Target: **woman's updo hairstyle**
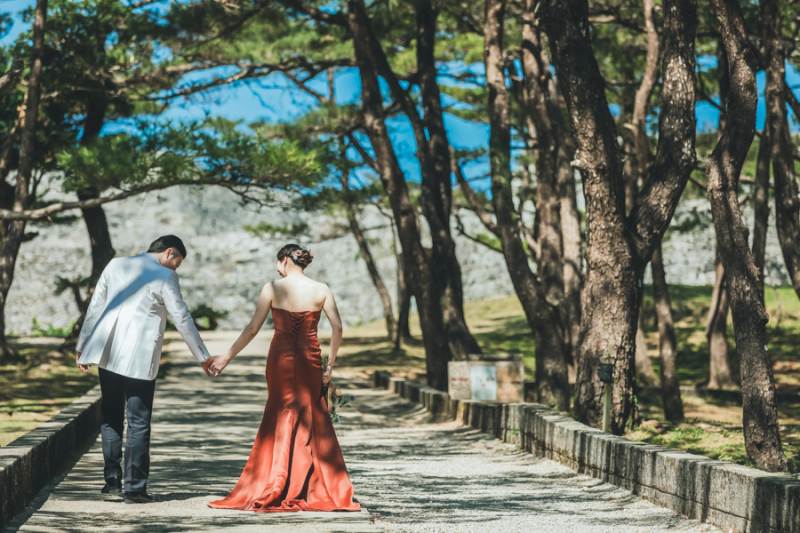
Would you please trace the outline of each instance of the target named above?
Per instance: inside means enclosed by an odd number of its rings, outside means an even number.
[[[277,255],[278,262],[282,260],[286,257],[288,257],[297,265],[304,269],[313,261],[313,255],[309,249],[296,244],[288,244],[281,248]]]

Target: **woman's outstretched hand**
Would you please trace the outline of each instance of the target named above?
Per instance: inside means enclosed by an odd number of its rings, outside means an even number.
[[[322,380],[323,384],[327,385],[331,380],[332,378],[332,369],[330,365],[328,365],[322,375]]]
[[[230,361],[226,357],[222,356],[212,357],[213,361],[210,365],[209,368],[215,377],[219,376],[226,367]]]

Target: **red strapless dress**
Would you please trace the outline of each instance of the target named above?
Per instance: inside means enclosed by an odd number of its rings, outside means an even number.
[[[322,392],[321,375],[321,352],[316,332],[321,312],[291,312],[273,308],[275,332],[269,351],[266,368],[268,399],[262,421],[249,458],[235,487],[225,499],[208,503],[211,508],[232,509],[260,512],[324,511],[359,511],[361,506],[353,501],[353,490]]]

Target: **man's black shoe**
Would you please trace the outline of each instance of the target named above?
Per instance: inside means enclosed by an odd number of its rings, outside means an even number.
[[[106,485],[101,489],[101,493],[107,494],[108,493],[122,493],[122,484],[120,478],[116,477],[112,477],[106,481]]]
[[[124,494],[124,500],[126,504],[132,504],[153,503],[157,501],[156,497],[145,492],[138,493],[134,492],[127,492],[127,490]]]

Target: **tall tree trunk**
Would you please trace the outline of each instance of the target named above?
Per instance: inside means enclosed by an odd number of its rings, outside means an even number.
[[[503,54],[505,0],[486,0],[486,21],[484,32],[484,59],[486,70],[490,132],[489,150],[492,198],[496,222],[492,227],[501,243],[504,258],[513,284],[534,333],[536,348],[536,380],[538,401],[561,410],[569,410],[569,389],[567,369],[566,336],[556,304],[547,300],[547,291],[551,288],[545,286],[543,279],[547,278],[557,285],[562,275],[560,260],[560,244],[554,235],[540,236],[542,256],[547,255],[547,260],[540,260],[540,279],[531,271],[520,235],[518,216],[512,197],[510,101],[505,82],[505,65]],[[555,144],[552,139],[541,143],[545,149],[538,150],[538,165],[542,164],[542,173],[539,177],[539,190],[546,200],[537,202],[546,213],[537,213],[537,217],[545,217],[547,222],[541,222],[539,228],[553,225],[553,219],[557,220],[560,212],[555,187],[556,176],[552,160]],[[549,134],[549,129],[543,126],[536,136]],[[473,195],[461,178],[462,187],[469,196]],[[547,116],[537,113],[537,119],[547,120]]]
[[[349,199],[345,199],[345,210],[351,232],[355,238],[359,248],[361,255],[364,260],[373,283],[379,295],[381,302],[387,330],[388,337],[393,340],[398,338],[397,331],[397,325],[395,320],[390,296],[376,265],[367,240],[362,231],[357,218],[357,214],[354,205]],[[349,169],[346,165],[341,174],[341,180],[342,190],[346,195],[349,190]],[[346,154],[342,153],[342,157],[346,162]]]
[[[709,353],[709,380],[708,387],[714,389],[736,389],[736,384],[730,367],[727,337],[727,329],[729,306],[729,301],[724,267],[720,255],[718,240],[715,239],[715,281],[706,322],[706,334]],[[727,107],[730,88],[730,79],[728,61],[723,42],[720,38],[717,43],[716,55],[718,64],[717,74],[720,102],[721,102],[718,132],[718,140],[725,127],[728,111]]]
[[[630,158],[631,163],[635,163],[639,168],[629,170],[633,176],[633,187],[638,194],[637,178],[645,179],[648,174],[651,158],[646,129],[646,119],[650,99],[658,77],[658,65],[660,42],[654,19],[655,4],[654,0],[643,0],[643,7],[648,44],[647,49],[645,73],[635,95],[631,126],[633,135],[632,152],[636,155]],[[644,331],[643,309],[640,309],[639,320],[639,327],[636,340],[636,359],[637,375],[644,385],[655,386],[659,379],[653,370],[646,346]],[[665,339],[661,338],[659,344],[660,348],[665,345]],[[654,254],[660,253],[661,247],[659,243]],[[671,322],[671,312],[667,311]],[[665,303],[670,303],[668,297]]]
[[[737,350],[740,356],[743,400],[743,423],[746,449],[749,457],[758,467],[774,471],[786,471],[787,465],[780,438],[775,388],[769,355],[766,348],[766,324],[769,318],[759,297],[758,286],[758,274],[748,242],[748,229],[742,218],[737,197],[738,179],[755,132],[757,97],[755,73],[757,62],[746,32],[740,5],[737,0],[712,0],[728,59],[731,81],[726,124],[717,145],[707,161],[708,191],[721,258],[724,265],[735,332]],[[768,14],[773,8],[777,17],[777,6],[767,1],[763,7]],[[774,142],[778,136],[771,136]]]
[[[526,84],[530,84],[543,95],[546,108],[547,120],[535,128],[549,128],[548,138],[556,143],[557,173],[556,187],[559,200],[560,231],[562,244],[563,288],[563,300],[559,307],[562,313],[562,321],[567,329],[569,349],[569,363],[573,376],[575,369],[575,353],[580,342],[581,328],[581,292],[583,281],[582,274],[583,270],[582,239],[580,231],[580,215],[578,210],[575,183],[575,170],[571,164],[575,151],[574,143],[567,130],[559,100],[559,92],[551,73],[551,61],[543,44],[539,29],[534,29],[534,24],[536,5],[532,0],[526,0],[526,10],[523,16],[526,23],[523,29],[523,70],[526,80]]]
[[[653,253],[651,264],[653,279],[653,295],[659,331],[659,351],[661,371],[661,395],[665,418],[670,421],[676,423],[683,420],[684,414],[676,363],[677,349],[677,344],[672,314],[671,304],[665,274],[662,257],[662,248],[660,244]]]
[[[401,254],[398,254],[397,280],[398,286],[397,292],[398,294],[398,317],[397,322],[396,335],[393,341],[396,349],[400,349],[403,342],[411,339],[409,323],[409,318],[411,302],[411,292],[406,281],[407,277],[404,271],[404,266]]]
[[[727,328],[729,304],[728,292],[724,266],[721,259],[719,247],[717,244],[715,260],[715,283],[706,322],[706,335],[709,352],[709,377],[708,388],[733,390],[737,387],[730,367],[727,340]]]
[[[89,237],[92,261],[92,269],[85,301],[90,301],[97,283],[103,271],[116,253],[113,247],[107,220],[103,207],[99,206],[81,210]],[[86,108],[87,112],[83,125],[84,129],[80,144],[85,147],[98,137],[103,127],[108,106],[108,101],[104,94],[95,94],[87,101]],[[64,348],[73,348],[77,342],[89,305],[79,308],[80,314],[64,344]],[[78,191],[77,195],[80,201],[99,198],[99,191],[92,186]]]
[[[573,362],[571,321],[577,320],[566,299],[564,253],[561,215],[567,201],[561,194],[568,194],[569,184],[560,182],[561,165],[568,149],[556,97],[551,93],[555,88],[550,78],[549,61],[543,49],[539,32],[533,25],[535,1],[527,0],[524,18],[531,22],[523,26],[522,64],[525,83],[524,94],[526,119],[530,135],[535,131],[536,147],[534,154],[537,182],[535,229],[538,250],[537,275],[543,294],[530,294],[536,297],[526,305],[541,306],[536,302],[543,299],[547,306],[557,305],[545,319],[555,331],[535,333],[540,326],[530,323],[535,335],[543,340],[554,333],[562,335],[563,340],[560,344],[549,339],[541,349],[536,348],[536,378],[539,401],[559,406],[561,410],[569,410],[569,390],[568,365]],[[485,35],[485,42],[498,47],[499,56],[487,55],[498,62],[492,67],[500,78],[504,76],[502,57],[503,27],[498,26],[499,36]],[[494,105],[507,106],[507,96],[500,96]],[[513,220],[498,214],[498,222],[505,220],[502,224],[510,224]],[[503,209],[513,209],[513,201],[506,198]],[[511,274],[518,262],[506,259]],[[509,243],[504,249],[513,250],[517,245]],[[496,109],[496,121],[500,122],[500,111]],[[499,123],[493,131],[500,136],[499,127]],[[510,188],[510,180],[500,186]],[[523,298],[527,294],[518,292],[518,297]],[[503,12],[504,7],[492,7]],[[564,361],[556,361],[555,357],[562,357]],[[574,199],[574,177],[572,187]],[[510,161],[510,144],[508,155]]]
[[[770,151],[768,128],[765,127],[761,135],[757,159],[754,199],[753,249],[754,263],[759,273],[759,291],[762,303],[764,303],[765,263],[765,255],[769,216]]]
[[[637,136],[636,132],[626,134],[623,147],[626,157],[623,167],[623,171],[625,178],[625,202],[626,216],[631,212],[638,196],[639,157],[643,155],[637,151]],[[641,297],[639,303],[639,312],[637,320],[637,329],[635,339],[635,353],[634,358],[636,378],[641,385],[647,387],[655,387],[658,379],[654,371],[650,360],[646,343],[646,337],[644,329],[644,311]],[[635,111],[633,121],[637,120]],[[650,156],[647,152],[644,156]],[[647,80],[646,76],[643,85]]]
[[[587,270],[582,299],[584,312],[582,319],[584,335],[580,346],[574,412],[578,418],[593,425],[599,423],[602,389],[598,374],[599,364],[606,354],[610,354],[615,365],[611,424],[614,434],[621,434],[631,412],[633,395],[635,339],[638,317],[642,274],[669,223],[694,165],[694,63],[694,49],[696,6],[693,0],[669,0],[664,3],[664,88],[662,95],[657,156],[641,193],[629,217],[625,213],[624,175],[616,138],[616,128],[605,97],[605,85],[592,50],[586,0],[545,0],[538,8],[550,44],[553,61],[568,109],[577,148],[573,165],[581,171],[586,202]]]
[[[575,171],[570,164],[574,150],[565,143],[561,144],[559,156],[558,191],[560,202],[560,212],[563,249],[563,261],[564,301],[562,305],[567,316],[566,325],[568,329],[570,345],[570,375],[575,379],[577,355],[581,340],[581,294],[583,283],[583,264],[582,241],[580,230],[580,216],[577,205],[575,182]]]
[[[418,306],[426,356],[427,381],[429,385],[440,390],[447,389],[447,363],[452,357],[444,322],[440,299],[425,251],[421,244],[416,211],[411,201],[404,175],[399,165],[385,122],[385,114],[377,74],[378,63],[371,26],[362,0],[348,0],[348,24],[353,37],[356,63],[360,73],[362,90],[361,98],[365,129],[372,145],[380,177],[394,214],[410,284]]]
[[[31,194],[31,182],[34,160],[35,136],[41,92],[42,57],[44,48],[44,40],[48,0],[37,0],[34,14],[33,31],[33,44],[31,54],[31,66],[25,100],[18,170],[14,196],[13,211],[24,211],[29,207],[34,199]],[[20,246],[24,237],[26,224],[24,220],[10,222],[4,241],[0,258],[0,358],[6,358],[12,354],[5,335],[6,324],[5,311],[9,291],[11,287]]]
[[[10,171],[11,159],[13,154],[16,141],[21,132],[21,125],[25,116],[21,115],[12,129],[5,139],[2,152],[0,154],[0,208],[9,210],[13,209],[15,193],[15,187],[10,184],[6,181]],[[10,221],[4,220],[0,223],[0,248],[1,250],[8,232]]]
[[[400,349],[403,342],[412,339],[409,324],[409,318],[412,294],[407,280],[409,276],[405,272],[405,263],[400,248],[397,244],[396,236],[397,226],[393,217],[392,220],[392,249],[397,262],[397,295],[398,307],[397,324],[393,341],[395,349]]]
[[[462,274],[451,231],[451,216],[452,194],[450,148],[445,128],[434,53],[438,12],[433,7],[430,0],[420,0],[415,3],[417,30],[417,63],[423,112],[421,119],[417,114],[416,106],[405,106],[415,132],[422,174],[420,203],[429,226],[433,245],[431,252],[431,269],[441,294],[441,301],[449,344],[454,358],[465,360],[468,354],[481,354],[482,350],[468,328],[464,316]],[[395,88],[400,84],[391,83]],[[407,102],[404,91],[403,100]]]
[[[766,79],[765,96],[767,108],[767,119],[765,129],[768,133],[775,191],[776,219],[777,232],[786,267],[796,293],[800,296],[800,196],[800,191],[796,180],[792,144],[787,115],[787,109],[784,46],[781,28],[781,16],[779,2],[775,0],[760,0],[761,8],[766,69]]]
[[[418,108],[393,71],[379,42],[368,26],[370,51],[378,74],[384,78],[393,97],[410,121],[417,146],[416,156],[420,164],[421,178],[420,206],[430,228],[432,244],[429,269],[434,279],[432,287],[437,293],[440,300],[438,307],[444,314],[445,331],[450,347],[450,354],[456,359],[465,359],[469,353],[481,353],[481,349],[467,327],[463,312],[463,292],[461,270],[456,255],[450,225],[452,195],[450,149],[444,126],[440,92],[436,79],[437,74],[434,56],[437,12],[433,8],[429,0],[421,0],[415,4],[417,25],[417,58],[420,90],[424,115],[420,116]],[[365,13],[364,18],[365,24],[369,26],[369,20]],[[421,307],[425,303],[417,299],[417,305]]]

